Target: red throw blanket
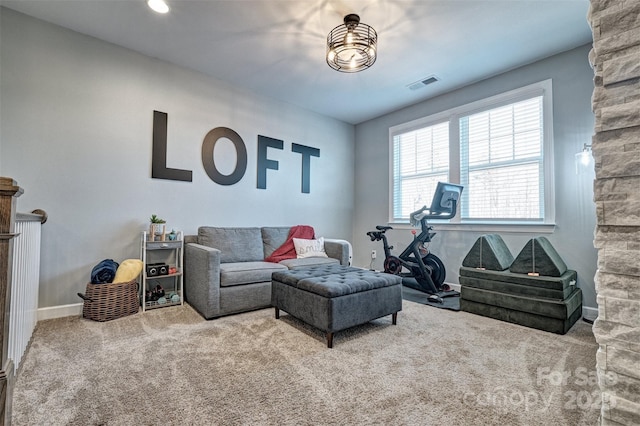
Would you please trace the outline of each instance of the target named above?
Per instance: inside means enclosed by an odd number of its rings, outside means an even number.
[[[291,227],[287,240],[270,255],[264,261],[277,263],[283,260],[297,258],[293,238],[306,239],[314,239],[315,235],[313,227],[305,225],[299,225]]]

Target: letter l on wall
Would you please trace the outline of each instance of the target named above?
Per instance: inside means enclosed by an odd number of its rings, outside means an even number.
[[[192,182],[192,170],[187,170],[170,168],[166,167],[167,153],[167,128],[168,114],[166,113],[154,110],[153,121],[152,167],[151,174],[152,178]]]

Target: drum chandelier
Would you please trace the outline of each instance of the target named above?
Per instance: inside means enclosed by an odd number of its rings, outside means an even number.
[[[329,66],[334,69],[341,72],[352,73],[364,70],[372,66],[376,60],[377,54],[377,32],[370,26],[360,22],[359,16],[355,14],[349,14],[344,17],[344,24],[335,27],[329,34],[327,38],[327,49],[326,60]]]

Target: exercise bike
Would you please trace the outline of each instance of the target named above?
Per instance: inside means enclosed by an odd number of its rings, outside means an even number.
[[[377,225],[375,231],[366,232],[372,241],[382,241],[385,255],[384,272],[403,277],[403,284],[429,294],[429,300],[434,302],[443,303],[442,297],[456,296],[460,294],[451,290],[450,286],[444,283],[446,272],[443,262],[435,255],[429,251],[428,245],[436,234],[432,231],[433,227],[426,222],[430,219],[450,219],[456,216],[458,203],[463,187],[455,184],[438,182],[430,208],[424,207],[410,214],[410,222],[412,226],[421,225],[421,231],[418,236],[413,229],[414,239],[398,257],[392,255],[393,246],[388,245],[386,231],[394,228],[390,226]]]

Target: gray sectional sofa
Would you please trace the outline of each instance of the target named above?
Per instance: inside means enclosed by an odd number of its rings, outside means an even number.
[[[268,257],[287,240],[291,227],[243,227],[231,228],[203,226],[198,229],[198,235],[185,235],[184,266],[184,282],[185,300],[207,319],[211,319],[230,314],[264,308],[271,306],[271,276],[273,272],[314,266],[334,264],[349,265],[350,260],[349,243],[342,240],[325,240],[325,250],[328,257],[314,257],[289,259],[276,263],[263,261]]]

